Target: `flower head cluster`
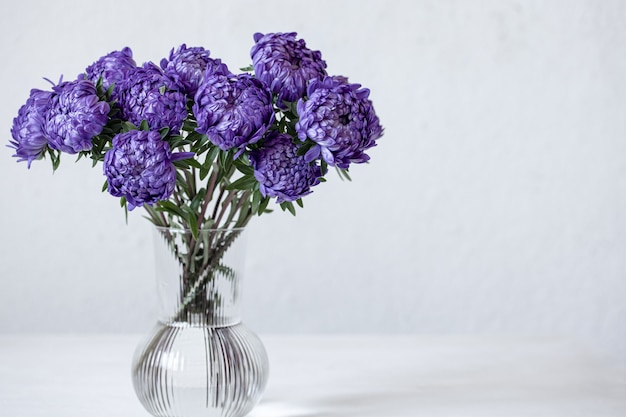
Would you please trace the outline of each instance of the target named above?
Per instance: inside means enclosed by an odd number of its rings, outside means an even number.
[[[293,143],[290,135],[271,132],[265,140],[263,146],[250,152],[251,165],[254,169],[254,176],[258,180],[261,194],[267,197],[276,197],[278,203],[295,201],[311,193],[310,187],[319,184],[322,173],[320,166],[305,161],[304,157],[297,153],[299,146]]]
[[[257,33],[253,36],[256,43],[251,50],[251,54],[255,75],[268,86],[271,92],[278,95],[279,106],[283,101],[294,102],[304,96],[308,82],[326,75],[326,62],[322,60],[320,52],[308,49],[304,40],[296,40],[296,33],[275,33],[263,34]]]
[[[168,199],[174,190],[176,179],[176,169],[172,162],[190,157],[194,154],[184,153],[172,154],[168,143],[162,139],[159,133],[155,131],[132,130],[125,133],[120,133],[113,138],[112,147],[105,153],[103,170],[107,180],[109,193],[114,196],[127,198],[129,211],[145,204],[152,205],[158,201]]]
[[[29,169],[33,160],[39,159],[45,151],[48,143],[48,138],[44,131],[45,120],[51,94],[51,92],[36,89],[32,89],[29,97],[26,102],[19,110],[18,115],[13,121],[11,132],[13,139],[8,146],[17,150],[14,156],[19,158],[18,161],[27,161]]]
[[[274,199],[285,210],[295,213],[294,202],[302,206],[301,198],[311,193],[314,187],[324,181],[328,165],[336,166],[341,176],[352,164],[368,161],[366,151],[375,145],[383,131],[366,89],[342,76],[328,76],[320,52],[309,49],[296,33],[256,33],[251,51],[254,75],[245,72],[236,74],[204,48],[181,45],[160,61],[160,66],[149,62],[137,67],[129,47],[111,52],[91,64],[76,80],[59,83],[49,91],[33,90],[13,121],[11,147],[19,160],[28,162],[50,156],[54,170],[58,167],[61,153],[77,154],[102,163],[109,193],[122,199],[129,209],[145,206],[153,222],[192,228],[244,225],[255,214],[266,213],[269,200]]]
[[[101,101],[97,94],[94,84],[82,77],[77,80],[69,82],[63,82],[53,88],[53,92],[50,97],[49,108],[46,115],[45,132],[48,137],[49,147],[53,149],[72,154],[90,150],[92,146],[92,138],[100,133],[108,121],[109,105],[106,101]]]
[[[187,48],[185,44],[181,44],[176,50],[172,49],[168,59],[162,59],[160,64],[165,73],[183,93],[193,98],[203,80],[205,73],[213,71],[221,64],[221,60],[210,58],[210,52],[202,47],[195,47]]]
[[[126,47],[119,51],[114,51],[100,58],[91,65],[87,67],[85,71],[87,78],[94,83],[97,83],[99,79],[102,79],[102,85],[105,90],[114,85],[111,98],[117,101],[119,92],[119,83],[126,78],[128,72],[136,67],[136,63],[133,58],[131,49]]]
[[[198,126],[196,130],[200,133],[205,134],[212,143],[225,151],[235,148],[241,150],[246,146],[255,143],[260,140],[274,120],[274,114],[271,95],[258,80],[246,74],[235,76],[228,73],[225,67],[220,68],[207,74],[196,95],[193,113],[196,118]]]
[[[156,130],[167,127],[174,131],[179,131],[187,115],[185,95],[177,90],[172,81],[164,75],[160,68],[150,62],[128,72],[126,78],[121,81],[119,86],[120,99],[119,104],[121,109],[122,117],[137,126],[145,119],[150,128]]]
[[[369,98],[369,90],[361,88],[360,84],[351,84],[343,77],[326,77],[325,79],[312,81],[307,90],[308,100],[301,99],[297,105],[297,111],[300,118],[295,127],[299,138],[303,140],[310,139],[317,144],[307,152],[307,160],[313,160],[321,156],[329,165],[347,169],[351,163],[361,163],[369,160],[366,150],[376,145],[376,140],[381,137],[383,131]]]

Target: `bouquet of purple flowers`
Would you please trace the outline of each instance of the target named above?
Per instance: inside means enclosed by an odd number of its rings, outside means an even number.
[[[275,199],[282,209],[295,213],[294,203],[302,206],[302,198],[324,179],[330,165],[347,179],[350,164],[366,162],[369,158],[365,151],[375,145],[383,130],[369,98],[369,91],[341,76],[329,76],[320,52],[308,49],[304,41],[296,38],[296,33],[256,33],[251,51],[252,65],[236,74],[202,47],[177,47],[157,65],[151,62],[137,66],[128,47],[101,57],[73,81],[61,81],[48,91],[33,89],[13,122],[11,147],[15,149],[15,156],[29,165],[34,161],[49,156],[54,169],[58,168],[62,154],[77,154],[78,158],[90,158],[94,165],[101,162],[106,182],[103,188],[121,200],[121,205],[129,210],[144,206],[154,225],[194,230],[225,227],[244,227],[253,215],[267,212],[269,199]]]

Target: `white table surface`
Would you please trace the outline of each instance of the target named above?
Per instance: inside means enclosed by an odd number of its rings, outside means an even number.
[[[396,417],[413,416],[584,417],[626,416],[626,370],[565,341],[493,337],[357,336],[269,336],[262,336],[270,357],[270,380],[263,400],[249,417]],[[133,351],[142,335],[0,335],[0,417],[149,417],[135,397],[130,378],[130,364]]]

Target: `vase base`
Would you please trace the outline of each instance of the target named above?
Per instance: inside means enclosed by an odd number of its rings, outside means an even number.
[[[155,416],[164,417],[240,417],[246,415],[259,401],[268,379],[268,361],[266,352],[259,338],[242,323],[225,326],[203,326],[178,322],[166,324],[158,322],[146,342],[138,347],[133,360],[133,384],[138,397],[148,412]]]

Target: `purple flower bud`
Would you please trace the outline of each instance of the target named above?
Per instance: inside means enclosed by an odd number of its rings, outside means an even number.
[[[108,103],[99,99],[94,84],[89,80],[79,78],[77,81],[63,82],[53,87],[53,93],[50,100],[50,104],[45,125],[45,131],[48,136],[50,148],[72,154],[84,151],[89,151],[92,147],[92,138],[101,133],[108,120],[108,115],[110,108]]]
[[[105,90],[109,88],[112,84],[115,84],[111,98],[113,100],[117,100],[119,93],[119,82],[126,78],[128,72],[136,67],[136,63],[132,56],[132,51],[128,46],[119,51],[114,51],[100,58],[86,69],[87,78],[96,84],[99,78],[102,77],[102,85]]]
[[[278,102],[280,106],[283,101],[293,102],[304,96],[309,81],[318,78],[323,78],[326,74],[326,64],[319,51],[313,51],[307,48],[304,39],[296,40],[296,33],[274,33],[264,34],[257,33],[253,36],[256,43],[252,48],[251,53],[255,75],[268,86],[272,93],[278,94]]]
[[[345,169],[352,163],[360,163],[368,161],[369,157],[364,151],[376,145],[375,141],[382,136],[383,130],[375,113],[372,103],[369,99],[369,90],[363,88],[358,84],[351,84],[343,77],[326,77],[325,79],[312,81],[307,90],[308,100],[300,99],[297,105],[299,120],[295,127],[300,140],[304,141],[308,138],[317,143],[306,155],[306,159],[310,161],[321,156],[330,165]]]
[[[279,134],[275,131],[270,133],[260,148],[251,151],[249,156],[251,165],[254,169],[254,176],[260,184],[260,191],[263,196],[270,197],[277,197],[277,202],[294,201],[311,193],[310,187],[317,185],[320,181],[322,174],[320,166],[306,162],[303,156],[297,155],[298,145],[294,144],[290,136],[286,134]]]
[[[164,71],[165,75],[169,77],[179,89],[182,92],[190,97],[194,96],[207,71],[212,71],[218,67],[222,62],[218,59],[209,58],[210,52],[202,47],[195,47],[187,48],[185,44],[181,44],[176,51],[172,49],[169,56],[169,61],[165,58],[161,60],[160,66]]]
[[[126,198],[129,211],[144,204],[152,205],[159,201],[168,199],[174,190],[176,179],[176,170],[173,164],[175,160],[184,159],[194,155],[189,153],[178,153],[172,154],[168,142],[164,141],[159,133],[155,131],[132,130],[113,137],[112,148],[107,151],[104,158],[103,170],[108,182],[108,190],[111,195]]]
[[[151,63],[147,63],[142,66],[129,71],[126,77],[119,83],[120,99],[119,103],[122,118],[138,126],[146,119],[150,129],[157,130],[168,126],[175,133],[180,130],[187,115],[185,95],[177,90],[177,88],[170,79],[165,76],[159,67]]]
[[[16,150],[16,154],[12,156],[19,158],[17,162],[26,161],[29,169],[32,161],[41,157],[45,151],[48,143],[48,138],[44,130],[45,118],[50,102],[51,92],[33,89],[25,104],[19,109],[18,116],[14,118],[11,133],[13,139],[8,146]]]
[[[246,73],[235,76],[229,74],[224,65],[215,71],[206,74],[206,78],[197,91],[193,112],[197,122],[197,132],[206,134],[210,141],[221,149],[226,151],[234,148],[242,150],[248,145],[257,142],[267,130],[274,120],[271,93],[266,90],[261,82]]]

